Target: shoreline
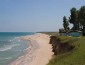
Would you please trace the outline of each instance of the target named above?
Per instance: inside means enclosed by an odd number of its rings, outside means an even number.
[[[22,37],[19,39],[24,40],[28,40],[31,42],[27,45],[31,47],[28,47],[23,55],[10,64],[8,65],[46,65],[52,57],[53,53],[52,51],[52,47],[49,43],[50,38],[49,37],[49,36],[45,34],[38,33],[33,35]]]

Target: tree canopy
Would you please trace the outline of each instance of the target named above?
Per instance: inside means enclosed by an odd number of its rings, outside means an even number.
[[[63,26],[66,32],[67,30],[68,32],[69,26],[68,28],[69,24],[68,21],[65,15],[63,18]]]
[[[82,31],[85,35],[85,6],[80,6],[82,7],[78,10],[74,7],[70,9],[70,15],[67,20],[66,16],[63,17],[63,26],[65,31],[67,32],[67,31],[69,27],[69,23],[72,24],[73,24],[73,26],[71,30],[72,31]]]

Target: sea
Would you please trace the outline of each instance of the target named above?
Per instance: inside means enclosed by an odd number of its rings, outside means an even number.
[[[30,32],[0,32],[0,65],[7,65],[11,62],[18,58],[19,57],[23,54],[25,49],[29,46],[26,44],[30,42],[28,41],[26,41],[20,40],[17,38],[28,35],[32,35],[36,33]]]

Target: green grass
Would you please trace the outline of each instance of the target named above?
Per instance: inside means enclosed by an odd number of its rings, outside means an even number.
[[[81,38],[75,37],[70,37],[64,36],[60,36],[61,42],[67,42],[67,41],[71,43],[69,44],[74,44],[75,46],[75,48],[71,51],[67,53],[61,54],[53,57],[52,61],[51,59],[50,62],[46,65],[85,65],[85,37],[79,37]]]

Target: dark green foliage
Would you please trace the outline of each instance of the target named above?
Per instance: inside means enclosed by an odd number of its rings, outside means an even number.
[[[66,16],[64,16],[63,19],[63,26],[65,31],[68,32],[69,28],[69,24],[67,18],[66,20]]]
[[[60,30],[59,28],[59,33],[65,32],[65,29],[61,28]]]
[[[70,31],[74,31],[72,32],[77,31],[82,31],[83,32],[83,36],[85,36],[85,6],[82,6],[78,11],[75,7],[71,8],[70,12],[71,14],[69,18],[69,21],[72,25],[73,23],[73,26],[71,30],[70,29],[68,26],[69,26],[67,18],[64,16],[63,19],[63,24],[64,30],[60,29],[59,28],[59,32],[64,32],[62,31],[67,32],[67,30]]]
[[[72,8],[70,11],[71,14],[69,18],[69,22],[73,24],[73,30],[79,30],[79,26],[78,15],[78,10],[77,12],[76,8]]]
[[[84,37],[85,35],[85,6],[82,6],[79,11],[79,18],[78,16],[82,29]]]

